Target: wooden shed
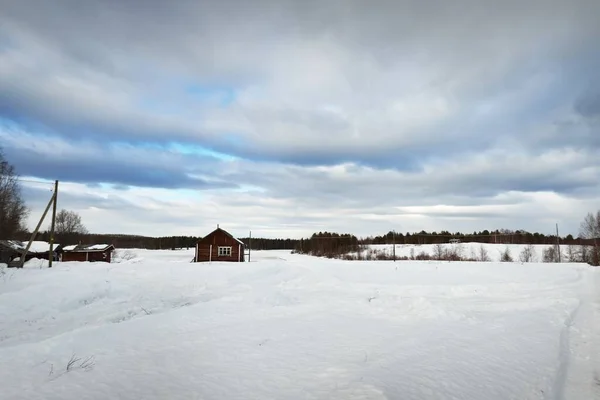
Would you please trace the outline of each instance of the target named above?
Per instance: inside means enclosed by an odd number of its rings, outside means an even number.
[[[221,228],[217,227],[218,228],[201,239],[197,242],[194,261],[197,262],[223,261],[234,262],[245,262],[245,244]]]
[[[111,257],[112,253],[115,249],[113,245],[101,244],[97,244],[95,245],[77,245],[65,246],[60,249],[60,261],[66,262],[69,261],[76,261],[83,262],[87,261],[92,262],[111,262]]]
[[[0,240],[0,263],[8,264],[9,267],[20,266],[21,264],[21,259],[28,245],[28,242],[24,242],[13,240]],[[50,244],[43,241],[33,241],[25,257],[25,261],[28,261],[34,258],[49,260],[49,252]],[[58,253],[60,245],[54,243],[53,250],[53,261],[58,260]]]

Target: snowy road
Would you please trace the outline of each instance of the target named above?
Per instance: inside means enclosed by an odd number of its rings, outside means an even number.
[[[326,260],[280,252],[254,252],[252,264],[189,264],[190,253],[185,251],[136,251],[140,258],[121,264],[60,263],[54,270],[31,268],[7,272],[0,281],[0,399],[453,399],[595,399],[599,395],[598,356],[600,270],[580,264],[537,264],[418,262],[369,262]],[[74,354],[77,360],[67,367]]]

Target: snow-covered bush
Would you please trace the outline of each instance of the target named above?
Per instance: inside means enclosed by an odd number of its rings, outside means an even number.
[[[558,262],[558,253],[555,246],[550,246],[543,250],[543,262],[548,263]]]
[[[134,259],[137,258],[137,254],[130,250],[125,250],[119,249],[121,250],[115,250],[112,257],[112,263],[120,263],[125,261],[129,261]]]
[[[458,245],[453,245],[446,249],[445,252],[444,256],[444,260],[451,261],[462,261],[466,259],[464,258],[463,257],[463,253],[464,247],[460,244],[456,244]]]
[[[504,251],[501,253],[500,260],[502,262],[513,262],[513,260],[512,256],[508,247],[506,247]]]
[[[429,254],[423,251],[422,251],[417,255],[416,255],[415,259],[418,260],[430,260],[433,258]]]

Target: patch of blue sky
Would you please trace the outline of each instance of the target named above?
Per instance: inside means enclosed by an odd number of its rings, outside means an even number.
[[[134,147],[138,149],[148,150],[161,151],[165,151],[165,146],[164,144],[152,141],[138,141],[132,142],[124,140],[116,140],[110,142],[110,146],[118,148],[120,146]]]
[[[266,193],[267,191],[266,189],[259,186],[241,183],[239,187],[233,191],[235,191],[245,193],[253,192]]]
[[[137,142],[133,143],[125,141],[113,141],[109,144],[113,147],[126,146],[132,146],[139,149],[157,151],[159,152],[164,151],[174,152],[186,155],[209,156],[224,161],[231,161],[239,159],[238,157],[206,147],[197,144],[176,142],[163,143],[151,141]]]
[[[38,125],[31,126],[12,119],[0,116],[0,145],[2,145],[2,137],[8,138],[10,137],[18,139],[24,138],[22,139],[34,137],[43,143],[42,141],[50,141],[54,140],[59,141],[60,137],[43,129],[37,129]],[[14,144],[8,143],[9,147],[14,147]],[[37,145],[34,143],[29,145],[31,146]]]
[[[222,152],[214,150],[198,145],[183,143],[170,143],[167,148],[169,150],[178,152],[182,154],[191,155],[205,156],[209,156],[225,161],[232,161],[238,159],[236,156]]]
[[[6,130],[17,131],[35,131],[36,134],[42,131],[47,131],[44,126],[36,122],[34,119],[27,116],[22,113],[15,107],[7,101],[3,103],[0,98],[0,127]]]
[[[1,115],[0,116],[0,127],[9,130],[15,131],[20,129],[21,128],[20,124],[19,124],[12,119],[11,118],[7,118]],[[1,109],[0,112],[2,111]]]

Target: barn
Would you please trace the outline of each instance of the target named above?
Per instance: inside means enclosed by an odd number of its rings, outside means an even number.
[[[93,262],[111,262],[111,254],[115,249],[113,245],[101,244],[94,245],[71,245],[62,247],[60,254],[60,261],[66,262],[69,261],[77,261],[82,262],[86,261]]]
[[[226,231],[218,227],[218,228],[201,239],[197,242],[194,260],[196,262],[224,261],[233,262],[245,262],[245,244],[240,240],[236,238]]]

